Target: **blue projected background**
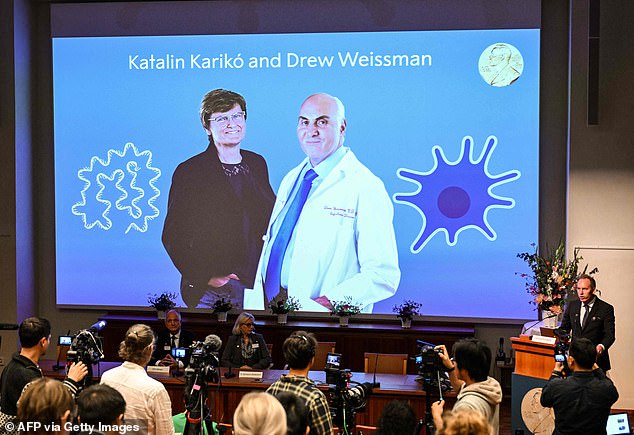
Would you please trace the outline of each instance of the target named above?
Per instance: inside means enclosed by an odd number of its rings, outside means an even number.
[[[199,101],[207,91],[221,87],[244,95],[248,109],[247,134],[241,148],[255,151],[266,158],[275,192],[284,175],[303,159],[295,131],[299,106],[308,95],[323,91],[339,97],[346,106],[347,129],[345,145],[384,182],[394,204],[394,222],[402,277],[396,296],[375,304],[374,313],[392,313],[392,306],[410,298],[422,302],[424,315],[496,318],[532,318],[532,306],[516,273],[526,269],[516,255],[537,241],[538,191],[539,29],[514,30],[432,31],[357,33],[53,38],[57,276],[57,304],[67,305],[146,306],[147,293],[179,292],[180,275],[163,248],[161,237],[171,177],[176,165],[207,148],[207,138],[198,118]],[[492,44],[504,47],[512,57],[508,68],[499,62],[510,62],[499,53],[489,54]]]

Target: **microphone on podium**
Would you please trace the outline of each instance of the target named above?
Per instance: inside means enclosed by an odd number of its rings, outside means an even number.
[[[379,353],[377,353],[375,359],[375,365],[373,373],[373,377],[372,388],[380,388],[380,382],[377,382],[376,379],[376,374],[378,365]]]

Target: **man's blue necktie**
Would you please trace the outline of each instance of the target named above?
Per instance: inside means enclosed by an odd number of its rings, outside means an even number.
[[[292,202],[289,206],[286,214],[271,248],[269,258],[264,285],[265,294],[268,301],[270,301],[277,296],[280,291],[282,263],[295,226],[311,189],[313,180],[317,177],[317,173],[312,169],[306,172],[306,173]]]

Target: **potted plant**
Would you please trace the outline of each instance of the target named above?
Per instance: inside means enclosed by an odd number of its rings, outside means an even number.
[[[574,293],[577,277],[581,274],[586,273],[591,275],[599,271],[595,268],[588,272],[588,265],[586,265],[581,273],[578,271],[579,263],[583,258],[578,253],[578,249],[574,249],[572,259],[567,261],[565,253],[565,246],[563,238],[555,250],[551,251],[546,247],[545,252],[541,256],[535,244],[530,245],[535,248],[535,252],[531,253],[526,252],[517,254],[517,257],[525,261],[533,273],[516,273],[526,280],[525,284],[527,292],[534,298],[531,302],[541,311],[543,320],[552,320],[544,323],[546,327],[557,327],[557,316],[563,314],[564,307],[569,295]]]
[[[151,307],[155,308],[159,319],[165,319],[166,315],[166,312],[172,309],[176,306],[175,300],[177,297],[176,293],[164,292],[160,294],[148,294],[148,298],[147,301]]]
[[[350,296],[346,296],[343,301],[331,301],[331,316],[338,316],[339,320],[340,326],[344,327],[348,326],[349,318],[360,313],[361,311],[361,307],[358,303],[354,302]]]
[[[232,303],[228,300],[223,297],[220,297],[214,301],[212,306],[213,312],[217,314],[217,318],[219,322],[227,322],[227,314],[233,307]]]
[[[287,319],[288,313],[290,313],[300,309],[301,305],[298,299],[291,296],[286,299],[275,302],[273,301],[269,304],[269,308],[273,314],[277,314],[278,320],[278,324],[287,324]]]
[[[420,315],[419,309],[422,307],[422,304],[412,300],[406,300],[400,305],[395,305],[392,312],[397,313],[397,317],[401,319],[401,323],[403,328],[410,328],[412,319],[416,316]]]

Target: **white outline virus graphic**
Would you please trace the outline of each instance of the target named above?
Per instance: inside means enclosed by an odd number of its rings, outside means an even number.
[[[518,179],[521,175],[520,171],[512,170],[493,176],[487,168],[498,141],[496,136],[491,135],[487,138],[480,156],[474,159],[473,138],[469,136],[463,137],[460,155],[455,162],[451,162],[446,158],[442,148],[437,145],[432,148],[434,164],[431,170],[424,172],[399,167],[396,172],[400,179],[415,183],[418,187],[416,191],[408,193],[394,193],[393,198],[394,202],[404,204],[412,207],[421,214],[423,221],[422,228],[410,247],[410,251],[415,254],[420,252],[437,233],[444,232],[448,246],[454,246],[457,242],[458,236],[462,231],[472,228],[478,230],[491,241],[497,239],[497,234],[488,222],[487,217],[490,210],[497,208],[511,209],[516,205],[514,199],[500,196],[493,193],[493,188]]]
[[[157,168],[152,167],[152,153],[148,150],[139,152],[133,143],[127,142],[123,151],[111,149],[107,151],[107,157],[105,161],[97,156],[92,156],[89,167],[78,170],[77,177],[85,183],[80,193],[82,198],[72,206],[72,213],[82,218],[84,227],[88,229],[99,228],[105,230],[111,230],[113,223],[109,216],[114,201],[115,210],[125,212],[133,221],[129,223],[125,231],[126,235],[131,229],[141,232],[146,232],[148,228],[148,221],[154,219],[159,216],[159,209],[153,205],[161,192],[153,185],[161,175],[161,171]],[[142,183],[147,183],[144,189],[138,186],[140,178]],[[90,204],[86,201],[90,198],[94,198],[97,202]]]

